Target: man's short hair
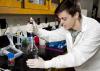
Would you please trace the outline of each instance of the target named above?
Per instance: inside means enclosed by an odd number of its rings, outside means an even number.
[[[76,13],[77,11],[79,14],[79,18],[81,18],[81,11],[80,4],[79,0],[63,0],[60,4],[60,6],[59,4],[55,11],[55,14],[56,16],[60,13],[65,10],[72,16],[74,16]]]

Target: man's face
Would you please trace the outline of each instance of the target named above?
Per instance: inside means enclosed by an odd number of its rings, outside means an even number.
[[[74,27],[75,25],[76,17],[75,16],[71,16],[68,12],[64,10],[65,11],[63,11],[58,14],[59,22],[60,20],[60,25],[61,25],[66,29],[70,29]]]

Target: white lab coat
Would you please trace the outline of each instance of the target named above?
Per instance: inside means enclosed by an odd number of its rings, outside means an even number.
[[[100,24],[95,20],[94,19],[83,16],[82,17],[82,23],[81,21],[82,27],[81,26],[82,30],[81,31],[76,38],[74,43],[72,43],[72,38],[70,32],[67,30],[66,30],[62,27],[56,30],[52,31],[49,32],[45,30],[39,29],[39,33],[37,34],[41,37],[45,37],[43,38],[46,39],[48,41],[52,41],[56,40],[57,41],[61,40],[66,39],[67,45],[68,54],[67,52],[66,54],[55,57],[53,59],[46,61],[45,62],[45,68],[53,67],[56,68],[62,68],[75,67],[75,70],[78,71],[100,71]]]

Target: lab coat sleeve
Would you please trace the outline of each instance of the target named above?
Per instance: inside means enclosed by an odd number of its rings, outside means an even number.
[[[57,40],[55,41],[65,40],[65,34],[64,36],[65,32],[64,28],[60,28],[52,31],[48,31],[44,29],[39,28],[38,31],[38,33],[37,33],[39,37],[45,39],[47,41],[52,42],[50,41],[54,41]]]
[[[86,32],[84,32],[83,37],[76,46],[74,46],[72,50],[66,54],[65,55],[61,55],[53,58],[53,59],[46,61],[45,62],[45,68],[52,68],[50,67],[59,68],[63,68],[72,67],[76,67],[81,65],[87,61],[91,58],[97,53],[100,48],[100,25],[97,25],[97,27],[92,27],[92,29],[88,29],[88,31]]]

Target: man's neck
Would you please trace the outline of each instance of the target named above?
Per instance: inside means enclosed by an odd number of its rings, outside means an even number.
[[[74,27],[71,29],[79,31],[81,30],[81,21],[77,20],[75,23]]]

